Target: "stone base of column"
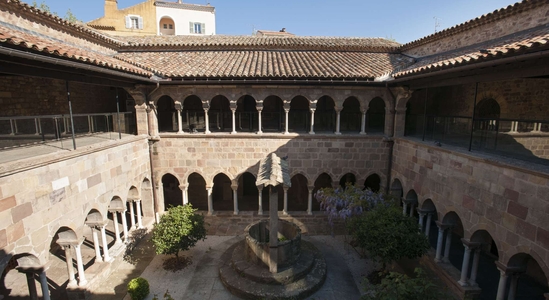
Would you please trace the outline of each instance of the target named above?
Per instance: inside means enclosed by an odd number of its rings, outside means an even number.
[[[443,257],[441,261],[443,262],[441,263],[450,263],[449,259],[447,257]]]
[[[236,134],[237,132],[236,131],[232,131],[231,134]]]
[[[341,135],[341,132],[335,132],[336,135]]]
[[[310,131],[309,134],[315,134],[315,132],[314,131]]]
[[[239,213],[238,209],[237,211],[233,211],[233,215],[238,215]]]
[[[434,258],[434,262],[437,263],[442,263],[444,262],[440,259]]]
[[[467,286],[469,286],[469,283],[468,282],[464,282],[460,280],[459,279],[458,284],[464,287]]]

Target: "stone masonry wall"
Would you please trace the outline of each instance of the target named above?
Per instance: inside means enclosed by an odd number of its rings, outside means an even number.
[[[420,44],[416,46],[405,47],[404,53],[414,57],[421,57],[445,52],[457,49],[495,39],[538,26],[549,23],[549,5],[545,4],[536,8],[525,9],[520,12],[508,17],[492,22],[478,26],[469,30],[435,40],[424,44]]]
[[[148,143],[146,137],[129,137],[119,141],[110,141],[64,153],[56,153],[3,164],[0,169],[0,249],[4,250],[4,254],[21,254],[26,253],[34,255],[43,263],[47,261],[49,246],[57,231],[63,226],[71,228],[80,238],[83,233],[86,216],[92,208],[98,210],[106,220],[110,200],[116,195],[125,201],[131,185],[140,190],[142,181],[150,175]],[[0,271],[9,258],[10,257],[0,257]],[[143,203],[144,210],[152,212],[152,203]]]
[[[464,228],[464,238],[469,239],[476,230],[487,230],[494,240],[499,251],[499,261],[506,265],[508,261],[515,253],[529,253],[548,274],[549,256],[549,187],[549,175],[524,168],[512,167],[496,161],[479,158],[466,154],[403,139],[397,139],[395,143],[392,178],[401,180],[405,194],[412,189],[418,194],[419,206],[427,199],[433,199],[440,221],[447,212],[456,212],[460,218]]]

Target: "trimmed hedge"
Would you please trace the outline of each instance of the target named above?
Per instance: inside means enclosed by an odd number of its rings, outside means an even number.
[[[128,283],[127,288],[132,300],[142,300],[146,298],[149,294],[150,293],[149,284],[147,280],[143,278],[139,277],[133,279]]]

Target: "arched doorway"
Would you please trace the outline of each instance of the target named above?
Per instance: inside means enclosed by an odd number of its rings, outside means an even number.
[[[332,188],[332,180],[331,176],[326,173],[321,173],[314,182],[313,197],[312,205],[313,211],[319,211],[320,209],[320,202],[315,198],[316,193],[319,189],[326,188]]]
[[[314,128],[315,132],[328,132],[332,133],[335,132],[335,119],[336,121],[335,104],[333,99],[327,96],[323,96],[318,99],[316,106],[316,110],[314,116]]]
[[[205,130],[205,113],[203,107],[202,101],[195,95],[191,95],[186,98],[183,102],[182,121],[183,125],[182,127],[191,133]]]
[[[308,207],[308,186],[307,179],[304,175],[300,174],[295,174],[291,179],[291,186],[288,190],[288,211],[307,211]]]
[[[369,189],[376,193],[380,191],[381,185],[381,179],[378,174],[373,174],[369,176],[368,176],[365,181],[364,184],[364,189]]]
[[[523,253],[519,253],[512,256],[509,261],[507,267],[517,270],[518,272],[511,273],[507,282],[507,293],[508,297],[511,293],[515,292],[515,299],[524,299],[541,300],[546,299],[543,294],[549,292],[547,281],[547,276],[537,260],[533,258],[530,254]],[[513,292],[512,284],[517,285]]]
[[[301,96],[297,96],[292,99],[290,103],[289,120],[289,132],[308,132],[310,129],[310,120],[309,101],[305,97]]]
[[[209,116],[209,123],[210,131],[215,132],[224,132],[232,130],[232,113],[230,109],[230,103],[228,99],[222,95],[218,95],[213,98],[210,103],[210,108],[208,112]]]
[[[160,35],[174,35],[176,34],[175,29],[175,24],[173,20],[169,17],[165,17],[162,17],[159,23],[159,31]]]
[[[265,98],[263,102],[262,119],[262,130],[266,132],[280,132],[284,131],[285,124],[284,119],[285,114],[283,108],[283,101],[279,97],[275,96],[270,96]]]
[[[358,100],[354,97],[350,97],[345,100],[343,104],[343,108],[340,114],[340,131],[342,132],[355,133],[359,133],[361,130],[361,122],[362,116],[360,110],[360,104]]]
[[[164,211],[167,211],[170,207],[175,206],[183,205],[183,196],[182,191],[180,188],[180,184],[177,178],[171,174],[167,173],[162,177],[162,181],[164,200]]]
[[[177,131],[178,128],[177,123],[177,111],[175,108],[175,104],[174,100],[170,97],[165,95],[159,98],[157,102],[157,109],[158,115],[157,115],[159,130],[161,132],[168,132]]]
[[[343,175],[340,180],[339,183],[340,187],[344,189],[345,189],[347,185],[355,185],[356,181],[356,177],[355,175],[351,173],[346,173],[348,174]]]
[[[196,173],[191,173],[188,178],[188,191],[189,203],[195,208],[201,210],[208,210],[208,193],[206,189],[206,183],[204,179],[200,174]]]
[[[382,98],[376,97],[370,101],[369,106],[367,113],[367,127],[366,131],[369,133],[383,133],[385,125],[385,103]]]
[[[259,193],[256,185],[255,184],[256,180],[255,176],[248,172],[244,172],[238,179],[238,188],[237,192],[239,201],[239,210],[244,211],[258,211],[259,206],[258,203],[258,197]]]
[[[215,176],[213,180],[212,196],[213,206],[214,211],[230,211],[234,210],[233,194],[231,186],[231,180],[226,174],[220,173]]]
[[[236,120],[237,131],[245,131],[250,132],[257,131],[258,127],[258,114],[256,106],[256,102],[254,98],[248,95],[240,97],[237,101],[237,108],[235,116]]]

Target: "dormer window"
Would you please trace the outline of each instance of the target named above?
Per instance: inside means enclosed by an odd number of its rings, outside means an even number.
[[[125,18],[125,22],[127,30],[128,29],[138,29],[142,30],[143,28],[143,18],[137,15],[127,15]]]

